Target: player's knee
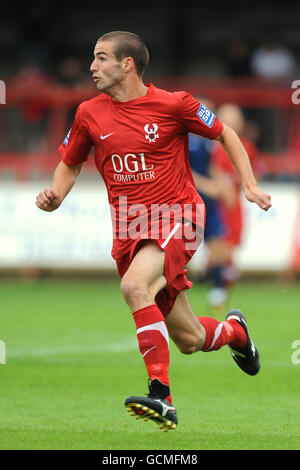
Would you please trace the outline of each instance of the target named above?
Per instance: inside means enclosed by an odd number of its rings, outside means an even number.
[[[133,308],[138,308],[139,302],[143,301],[148,295],[148,289],[146,284],[143,280],[136,278],[132,276],[126,276],[126,273],[121,281],[121,290],[125,300],[128,305]]]
[[[192,354],[198,351],[203,347],[205,340],[204,335],[200,332],[198,332],[192,335],[187,335],[181,338],[176,341],[176,344],[181,353],[188,355]]]
[[[180,343],[182,344],[177,345],[181,353],[188,355],[192,354],[197,351],[197,349],[195,344],[189,344],[191,345],[184,343]]]

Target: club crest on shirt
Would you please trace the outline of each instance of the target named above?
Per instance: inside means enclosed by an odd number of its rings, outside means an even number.
[[[145,138],[150,142],[155,142],[158,137],[159,139],[159,134],[157,133],[158,127],[158,125],[154,123],[151,124],[152,127],[150,127],[150,124],[146,124],[144,127],[145,133],[146,131]]]

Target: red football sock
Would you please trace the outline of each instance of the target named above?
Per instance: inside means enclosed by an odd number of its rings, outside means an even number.
[[[154,304],[143,308],[133,313],[134,318],[137,330],[137,337],[140,351],[143,357],[148,373],[150,380],[158,379],[161,382],[169,387],[169,364],[170,360],[169,349],[169,337],[164,318],[161,312],[156,304]],[[172,403],[171,394],[167,398],[170,403]]]
[[[247,342],[247,336],[243,328],[236,320],[232,319],[224,322],[220,322],[215,319],[211,317],[198,317],[199,321],[206,330],[206,340],[204,346],[202,347],[202,351],[209,351],[221,349],[220,348],[225,345],[228,344],[233,347],[241,348],[245,346]]]

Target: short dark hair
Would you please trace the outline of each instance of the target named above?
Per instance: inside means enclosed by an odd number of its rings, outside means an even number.
[[[114,53],[117,60],[120,61],[126,57],[132,57],[134,61],[137,72],[139,76],[143,76],[143,74],[148,64],[149,60],[149,53],[145,43],[141,37],[134,33],[126,31],[113,31],[103,35],[99,38],[97,42],[101,41],[112,40],[115,42]]]

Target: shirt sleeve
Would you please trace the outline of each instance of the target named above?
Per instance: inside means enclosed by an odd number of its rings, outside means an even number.
[[[79,105],[77,109],[74,122],[66,137],[58,149],[64,163],[69,166],[75,166],[87,160],[90,151],[93,143],[88,134],[87,127],[82,115],[82,105]]]
[[[213,112],[188,93],[184,92],[179,92],[178,117],[185,131],[194,133],[210,139],[215,139],[220,135],[223,129],[223,125],[222,123]]]

